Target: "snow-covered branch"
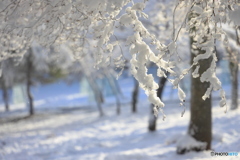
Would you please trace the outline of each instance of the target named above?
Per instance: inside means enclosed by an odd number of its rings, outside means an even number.
[[[168,38],[169,40],[167,44],[161,41],[143,25],[140,17],[145,18],[149,17],[144,11],[146,5],[155,5],[145,0],[137,3],[133,0],[2,0],[0,4],[0,42],[1,53],[0,61],[13,56],[22,56],[28,49],[34,41],[43,46],[48,47],[53,44],[58,45],[67,42],[73,50],[75,60],[79,60],[88,54],[85,47],[95,46],[94,58],[95,68],[114,63],[119,67],[123,68],[125,63],[123,53],[112,59],[112,52],[115,47],[119,45],[117,37],[114,34],[116,28],[122,25],[127,27],[133,31],[128,37],[126,43],[132,56],[130,61],[131,65],[131,71],[135,78],[139,81],[140,85],[145,91],[149,98],[149,101],[155,105],[156,114],[158,109],[164,106],[163,102],[157,97],[156,92],[158,86],[151,74],[148,74],[147,64],[150,62],[158,66],[157,76],[161,77],[166,77],[164,71],[169,72],[175,79],[169,80],[179,91],[179,99],[183,103],[186,97],[179,85],[180,80],[190,71],[193,66],[197,66],[192,76],[196,77],[200,76],[202,82],[210,82],[210,87],[203,96],[203,100],[209,97],[212,90],[217,90],[221,89],[221,84],[216,76],[215,71],[217,59],[214,49],[215,43],[215,39],[222,40],[227,43],[227,36],[222,29],[222,24],[230,22],[229,16],[238,24],[235,16],[238,12],[237,0],[212,0],[208,1],[198,0],[193,0],[177,1],[172,18],[173,33]],[[190,36],[194,36],[194,47],[204,50],[206,54],[201,54],[195,58],[190,68],[184,70],[180,73],[175,71],[175,67],[178,61],[171,57],[178,57],[177,50],[179,32],[184,28],[189,32]],[[209,57],[213,57],[210,67],[201,75],[198,74],[199,67],[198,62]],[[177,10],[185,7],[187,11],[186,16],[178,28],[175,15]],[[226,105],[224,92],[221,90],[221,106]],[[195,16],[188,18],[193,13]]]

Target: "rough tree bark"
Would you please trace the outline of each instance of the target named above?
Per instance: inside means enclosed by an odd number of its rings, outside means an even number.
[[[157,118],[154,114],[154,109],[153,111],[154,105],[152,104],[151,103],[150,110],[151,108],[150,115],[148,129],[150,131],[155,131],[156,129]],[[157,96],[161,99],[162,99],[162,95],[165,85],[167,81],[167,78],[163,77],[159,79],[159,84],[158,82],[159,88],[157,90]],[[167,77],[168,75],[170,73],[167,73]]]
[[[132,93],[132,113],[136,113],[137,111],[138,96],[139,90],[139,85],[138,81],[134,78],[134,89]]]

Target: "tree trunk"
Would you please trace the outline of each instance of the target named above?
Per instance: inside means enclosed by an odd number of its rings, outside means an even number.
[[[102,108],[101,103],[97,102],[97,107],[99,111],[99,115],[100,117],[104,116],[104,114]]]
[[[31,91],[31,84],[32,86],[31,78],[31,74],[33,65],[31,59],[32,49],[30,49],[30,51],[28,52],[30,52],[27,59],[27,82],[26,86],[27,84],[27,94],[28,98],[29,112],[30,115],[34,115],[34,110],[33,97]]]
[[[238,51],[236,49],[238,48],[234,48],[230,46],[229,46],[225,48],[228,53],[229,59],[229,68],[231,76],[231,109],[233,110],[238,108],[238,75],[239,65],[238,67],[239,58]],[[239,47],[240,47],[240,41],[238,31],[236,28],[236,42]],[[235,39],[234,37],[233,39]]]
[[[238,108],[238,64],[234,62],[230,61],[229,60],[229,65],[231,76],[231,109],[233,110]]]
[[[155,131],[156,129],[157,118],[154,114],[154,109],[153,111],[154,106],[155,105],[151,104],[150,109],[151,109],[149,121],[148,130],[151,131]],[[159,79],[159,84],[158,82],[159,88],[157,90],[157,96],[161,99],[162,99],[162,95],[165,85],[167,81],[167,78],[163,77]],[[170,73],[167,73],[167,77],[168,75]]]
[[[177,149],[177,153],[180,154],[184,154],[184,153],[192,150],[196,151],[209,150],[211,149],[212,131],[212,127],[211,106],[211,96],[204,101],[202,98],[210,84],[211,83],[207,82],[202,83],[200,80],[202,73],[206,71],[210,66],[212,60],[212,56],[210,58],[202,60],[199,61],[199,74],[200,76],[196,78],[191,77],[191,89],[190,114],[191,112],[190,119],[190,123],[188,129],[188,134],[192,137],[197,141],[206,143],[206,147],[198,146],[193,146],[190,148],[182,148],[178,147]],[[191,54],[191,58],[192,60],[191,65],[193,62],[193,58],[200,54],[204,54],[206,52],[202,50],[193,46],[193,42],[194,44],[195,42],[192,37],[190,40]],[[196,66],[191,70],[193,71],[195,70]]]
[[[205,71],[209,68],[213,59],[211,55],[208,59],[202,59],[198,61],[199,69],[198,74],[200,75],[196,78],[191,77],[191,90],[190,113],[190,123],[188,129],[188,135],[195,139],[195,140],[199,142],[203,142],[191,147],[182,145],[177,146],[177,153],[180,154],[184,154],[184,153],[192,150],[194,151],[211,150],[212,130],[212,124],[211,105],[212,107],[211,100],[211,95],[203,101],[202,97],[210,86],[210,82],[201,82],[200,78]],[[210,27],[207,20],[205,23],[200,25],[201,26],[195,25],[190,29],[190,44],[191,60],[191,64],[193,64],[193,59],[197,56],[206,52],[197,46],[198,42],[198,38],[197,34],[199,30],[201,31],[203,28]],[[203,38],[203,42],[199,43],[207,43],[209,36],[210,32],[209,28],[208,29]],[[197,18],[201,15],[194,13],[189,14],[189,19],[193,18]],[[196,69],[196,65],[193,66],[192,72]],[[200,3],[195,5],[201,5]],[[214,47],[213,45],[208,47]],[[215,52],[215,50],[212,51]]]
[[[104,116],[104,113],[102,109],[101,103],[105,102],[104,101],[104,99],[102,93],[99,88],[97,84],[98,83],[95,83],[93,79],[87,75],[85,74],[86,77],[88,81],[90,86],[92,89],[96,103],[97,103],[97,107],[99,111],[99,115],[100,117]]]
[[[137,111],[138,96],[139,90],[139,85],[138,81],[134,78],[134,89],[132,93],[132,113],[136,113]]]
[[[112,76],[109,75],[110,73],[105,72],[105,75],[108,81],[108,83],[109,83],[112,90],[115,96],[116,100],[116,104],[117,106],[116,111],[117,115],[120,115],[121,111],[121,104],[119,98],[119,96],[117,95],[119,95],[117,91],[117,87],[116,84],[113,79]]]
[[[116,86],[117,92],[121,97],[125,97],[124,96],[122,92],[121,87],[120,87],[118,82],[114,77],[113,81],[115,88]]]
[[[231,56],[229,61],[229,65],[231,76],[231,98],[232,96],[231,103],[231,109],[234,110],[238,108],[238,74],[239,68],[238,64],[239,60],[239,56],[238,52],[235,52],[235,54],[230,51],[229,52],[230,56]],[[236,34],[236,42],[238,46],[239,48],[240,46],[240,39],[238,29],[239,31],[240,27],[239,27],[235,30]]]
[[[9,111],[9,103],[8,90],[4,82],[1,83],[4,85],[2,85],[3,89],[2,87],[3,91],[3,98],[5,106],[5,111]],[[3,80],[4,81],[4,77]]]
[[[190,106],[191,110],[190,123],[188,130],[188,134],[198,141],[202,142],[206,142],[206,150],[210,150],[211,148],[212,132],[211,134],[212,128],[211,105],[211,96],[205,100],[202,99],[202,97],[205,93],[210,84],[209,82],[204,82],[203,84],[200,80],[200,77],[196,78],[191,77],[191,97]],[[201,75],[210,66],[212,58],[211,58],[204,60],[200,60],[199,65],[200,65],[199,74]],[[196,148],[193,148],[193,150],[202,150],[202,148]],[[195,56],[192,52],[192,58],[196,57]],[[200,51],[199,49],[199,53],[203,51]],[[194,67],[193,70],[195,69]]]
[[[157,117],[154,115],[154,106],[152,103],[150,106],[150,114],[148,126],[148,130],[151,131],[151,132],[156,130]]]

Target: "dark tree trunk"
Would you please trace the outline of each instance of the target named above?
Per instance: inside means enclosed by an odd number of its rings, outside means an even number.
[[[99,115],[100,117],[104,116],[104,112],[103,112],[101,103],[105,102],[104,101],[103,95],[98,86],[96,82],[94,82],[94,80],[90,77],[85,74],[86,77],[93,92],[95,100],[97,104],[97,107],[99,111]]]
[[[3,94],[3,98],[5,106],[5,111],[9,111],[9,103],[8,90],[4,82],[2,82],[3,86],[2,84]]]
[[[188,134],[198,141],[202,142],[206,142],[207,145],[205,149],[208,150],[212,149],[211,148],[212,132],[212,127],[211,106],[211,96],[205,100],[202,99],[202,97],[205,93],[210,84],[209,82],[204,82],[203,84],[200,80],[200,77],[196,78],[191,77],[191,97],[190,106],[191,110],[190,123],[188,130]],[[208,67],[209,69],[212,59],[213,58],[211,58],[204,60],[200,60],[199,64],[200,66],[199,72],[200,76],[203,72],[205,72]],[[205,53],[203,51],[199,50],[199,54]],[[192,60],[195,56],[192,52]],[[195,148],[195,150],[202,150],[199,148]],[[194,67],[193,70],[195,69]]]
[[[233,110],[238,108],[238,72],[239,68],[238,64],[239,58],[238,51],[234,48],[230,46],[229,46],[225,48],[228,53],[229,59],[229,68],[231,76],[231,107],[229,107]],[[238,31],[238,29],[236,29],[236,42],[239,47],[240,47],[240,41]],[[233,39],[235,38],[233,37],[232,37]]]
[[[103,110],[102,109],[102,105],[101,105],[104,101],[103,95],[98,86],[96,85],[98,84],[94,84],[92,85],[95,99],[97,103],[97,106],[99,111],[99,115],[100,117],[104,116]]]
[[[134,89],[132,93],[132,113],[136,113],[137,111],[138,96],[139,90],[139,85],[138,81],[134,78]]]
[[[27,93],[28,101],[29,109],[29,113],[30,115],[34,115],[34,110],[33,97],[31,91],[31,84],[32,86],[31,77],[32,79],[31,74],[33,65],[31,59],[32,50],[30,48],[30,52],[27,58],[27,70],[26,75],[27,73],[27,83],[26,81],[27,85],[26,83],[27,87]]]
[[[209,58],[200,60],[198,61],[199,69],[199,73],[198,71],[199,76],[197,78],[193,78],[193,76],[191,76],[191,90],[190,113],[190,121],[188,129],[188,135],[195,139],[196,141],[205,143],[207,145],[201,145],[199,144],[195,146],[191,146],[191,148],[188,147],[190,146],[178,146],[177,149],[177,153],[180,154],[184,154],[184,153],[192,150],[195,151],[210,150],[211,148],[212,132],[212,124],[211,105],[212,107],[211,100],[211,94],[210,97],[203,100],[202,97],[210,86],[210,82],[201,82],[200,79],[201,75],[209,68],[213,59],[211,55]],[[209,27],[209,26],[208,21],[205,21],[205,24],[200,24],[203,26],[199,26],[195,25],[190,30],[191,35],[190,40],[191,63],[192,65],[193,63],[193,59],[197,56],[205,53],[205,50],[203,50],[197,46],[196,47],[197,41],[197,36],[193,36],[198,33],[196,32],[206,25],[206,27]],[[194,18],[198,18],[200,15],[196,13],[192,13],[190,14],[189,15],[189,19]],[[207,34],[210,34],[209,28],[206,34],[203,38],[203,43],[207,42],[209,38]],[[192,72],[196,69],[196,65],[194,65],[193,69],[192,67]],[[202,5],[200,4],[195,4],[198,5]],[[211,46],[209,47],[213,47],[215,46]]]
[[[104,98],[102,93],[101,90],[100,90],[98,85],[95,81],[94,79],[93,81],[94,95],[97,102],[97,106],[99,110],[99,115],[100,117],[104,116],[104,114],[102,109],[102,105],[100,104],[104,103]]]
[[[125,97],[124,96],[122,92],[121,87],[120,87],[118,82],[114,77],[113,82],[117,90],[117,92],[121,97]]]
[[[237,63],[230,61],[229,60],[229,65],[231,76],[231,109],[233,110],[238,108],[238,63]]]
[[[211,149],[212,131],[212,127],[211,106],[211,96],[205,100],[202,99],[202,97],[205,93],[210,84],[211,83],[207,82],[202,83],[200,80],[202,73],[206,71],[210,66],[212,60],[212,56],[210,58],[202,60],[199,61],[200,68],[199,69],[199,75],[201,75],[197,78],[191,78],[191,89],[190,114],[191,112],[190,119],[190,123],[188,129],[188,134],[192,137],[197,141],[206,143],[206,147],[198,146],[192,146],[192,148],[183,148],[177,147],[177,153],[180,154],[184,154],[184,153],[192,150],[196,151],[209,150]],[[192,60],[191,65],[193,62],[193,58],[200,54],[204,54],[206,52],[202,50],[193,46],[193,42],[194,44],[195,42],[192,37],[190,40],[191,54],[191,58]],[[196,67],[193,67],[192,71],[194,71]]]
[[[105,75],[107,79],[109,84],[110,84],[110,86],[115,96],[116,100],[116,104],[117,106],[116,111],[117,115],[120,115],[121,111],[121,104],[119,98],[118,94],[119,96],[117,89],[118,88],[116,83],[114,81],[112,77],[112,76],[109,75],[110,73],[105,72]]]
[[[239,57],[238,52],[235,52],[235,55],[230,49],[230,48],[228,48],[229,50],[228,51],[230,56],[229,65],[231,76],[231,98],[232,96],[231,105],[231,109],[234,110],[238,108],[238,77],[239,65],[238,67]],[[240,27],[239,27],[235,30],[236,34],[236,42],[238,46],[239,48],[240,46],[240,39],[238,29],[239,31]]]
[[[150,109],[151,109],[149,121],[148,130],[151,131],[155,131],[156,129],[157,118],[154,114],[154,109],[153,111],[154,106],[155,105],[151,104]],[[161,99],[162,99],[162,95],[165,85],[167,81],[167,78],[163,77],[159,79],[159,84],[158,82],[159,88],[157,90],[157,96]],[[167,73],[167,77],[168,75],[170,73]]]
[[[104,114],[102,108],[101,103],[97,102],[97,106],[99,111],[99,115],[100,117],[104,116]]]
[[[156,130],[157,117],[154,115],[154,106],[155,105],[151,104],[150,109],[150,114],[148,126],[148,130],[151,131],[151,132]]]

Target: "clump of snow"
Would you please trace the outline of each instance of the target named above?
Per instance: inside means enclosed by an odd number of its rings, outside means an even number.
[[[188,134],[185,135],[180,138],[179,139],[177,142],[177,150],[178,148],[177,152],[179,153],[183,151],[181,150],[190,150],[196,148],[202,150],[204,150],[205,149],[207,144],[204,142],[200,142],[196,140],[191,136]]]

